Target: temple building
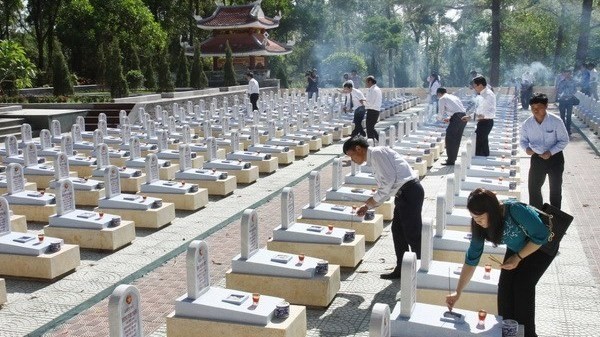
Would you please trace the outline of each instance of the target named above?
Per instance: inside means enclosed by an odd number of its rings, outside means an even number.
[[[280,15],[270,18],[265,15],[261,7],[262,0],[259,0],[245,5],[229,6],[219,5],[211,17],[203,18],[196,16],[197,26],[202,29],[212,31],[212,36],[200,44],[202,57],[213,57],[213,70],[218,71],[224,66],[226,44],[228,40],[232,51],[234,68],[239,75],[249,70],[254,72],[259,78],[265,78],[269,76],[267,67],[268,63],[268,56],[286,55],[292,52],[292,46],[269,39],[267,30],[275,28],[279,26]],[[193,53],[193,49],[187,49]]]

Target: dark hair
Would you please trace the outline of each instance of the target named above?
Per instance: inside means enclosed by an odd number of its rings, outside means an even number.
[[[487,240],[491,242],[495,245],[501,244],[502,242],[504,227],[504,221],[503,217],[502,206],[493,192],[482,188],[478,188],[471,192],[467,200],[467,207],[470,212],[476,215],[480,215],[486,213],[488,214],[488,227],[484,228],[480,226],[472,219],[471,222],[471,230],[473,237]]]
[[[247,71],[246,76],[249,77],[253,78],[254,76],[252,72],[248,72]]]
[[[477,71],[475,70],[473,70],[469,73],[472,74],[477,74]]]
[[[447,93],[447,89],[444,87],[440,87],[436,90],[436,94],[445,94]]]
[[[487,82],[484,76],[479,75],[481,76],[475,76],[477,77],[473,78],[473,83],[476,85],[483,85],[484,87],[487,86]]]
[[[366,81],[370,82],[374,84],[378,83],[377,82],[374,77],[375,76],[370,75],[366,77]]]
[[[367,149],[369,146],[367,139],[362,136],[358,135],[351,138],[344,142],[343,147],[343,153],[346,154],[350,150],[356,147],[357,146]]]
[[[352,89],[353,87],[353,82],[348,80],[349,81],[344,82],[343,87],[346,88]]]
[[[349,78],[349,74],[348,73],[344,73],[343,76],[344,79],[348,79]]]
[[[548,98],[546,94],[540,93],[534,93],[532,97],[530,98],[529,103],[531,105],[540,103],[546,105],[548,104]]]

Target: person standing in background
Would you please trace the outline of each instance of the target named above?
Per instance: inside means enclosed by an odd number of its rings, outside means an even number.
[[[445,139],[447,157],[447,161],[441,165],[454,165],[457,157],[462,137],[468,118],[466,118],[466,111],[459,97],[447,93],[446,88],[442,87],[437,89],[438,106],[439,106],[437,119],[449,124],[447,125]]]
[[[560,209],[562,197],[562,186],[564,167],[564,157],[562,152],[569,142],[569,138],[566,127],[559,117],[547,113],[548,97],[544,94],[536,93],[530,100],[532,115],[525,120],[521,126],[520,139],[520,145],[531,158],[528,179],[529,204],[540,209],[543,205],[542,188],[547,175],[549,180],[550,204]]]
[[[313,68],[311,71],[307,72],[306,76],[307,80],[307,86],[306,90],[308,98],[308,99],[312,99],[313,95],[318,99],[318,76],[316,72],[316,69]]]
[[[364,117],[365,113],[365,97],[363,93],[359,90],[353,87],[353,82],[349,80],[344,83],[343,88],[343,93],[346,94],[346,100],[344,106],[344,112],[353,112],[353,118],[354,128],[350,136],[351,137],[358,135],[366,136],[365,131],[362,126],[362,121]]]
[[[596,69],[596,65],[595,64],[590,62],[589,64],[588,62],[587,68],[590,74],[590,95],[596,100],[598,100],[598,90],[597,92],[598,84],[598,73]]]
[[[252,72],[246,72],[246,77],[248,81],[248,87],[247,92],[249,96],[253,111],[258,111],[258,107],[257,104],[259,97],[259,85]]]
[[[482,99],[475,99],[479,101],[476,109],[475,118],[477,121],[477,126],[475,131],[476,135],[475,156],[489,156],[489,142],[488,137],[493,127],[496,110],[496,97],[494,93],[487,85],[486,79],[482,76],[479,76],[473,79],[473,88]],[[471,116],[467,116],[466,121],[470,120]]]
[[[559,110],[561,119],[565,125],[568,135],[571,135],[571,121],[573,106],[573,100],[577,91],[576,84],[572,77],[571,70],[566,69],[562,72],[563,77],[558,84],[557,89],[557,100],[559,104]]]
[[[521,76],[521,84],[520,95],[522,107],[523,110],[529,110],[529,100],[533,94],[534,78],[533,74],[528,70]]]
[[[428,78],[429,88],[429,98],[430,104],[434,107],[434,111],[437,115],[438,111],[438,102],[437,89],[441,87],[440,80],[439,82],[439,77],[436,73],[432,73]]]
[[[375,130],[375,126],[378,120],[381,109],[382,103],[382,92],[380,88],[376,85],[377,82],[374,77],[370,75],[366,79],[365,83],[367,88],[368,88],[366,96],[366,128],[367,138],[370,138],[379,141],[379,137],[377,131]]]

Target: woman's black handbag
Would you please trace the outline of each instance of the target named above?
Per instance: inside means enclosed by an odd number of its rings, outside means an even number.
[[[572,96],[570,100],[571,100],[571,104],[574,106],[576,106],[580,104],[580,100],[575,96]]]
[[[560,243],[568,228],[573,221],[574,217],[569,214],[564,212],[558,208],[546,203],[542,206],[542,211],[530,205],[522,204],[537,211],[543,223],[548,227],[550,234],[548,242],[541,246],[539,250],[551,256],[555,256],[557,255]],[[523,231],[529,238],[529,235],[525,228],[515,220],[511,213],[509,208],[508,213],[511,218]]]

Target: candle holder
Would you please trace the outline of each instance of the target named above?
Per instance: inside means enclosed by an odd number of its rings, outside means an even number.
[[[478,327],[483,328],[485,327],[485,320],[487,316],[487,311],[480,309],[478,312],[478,319],[479,319],[478,323]]]
[[[486,279],[490,279],[491,277],[491,272],[492,268],[491,264],[485,264],[484,269],[484,274],[483,278]]]
[[[252,296],[253,305],[256,306],[258,306],[260,298],[260,294],[258,293],[253,293]]]
[[[45,237],[45,234],[43,233],[39,233],[38,236],[38,240],[40,243],[44,241]]]
[[[298,255],[298,259],[300,264],[302,264],[305,258],[305,255],[301,253],[301,254]]]

